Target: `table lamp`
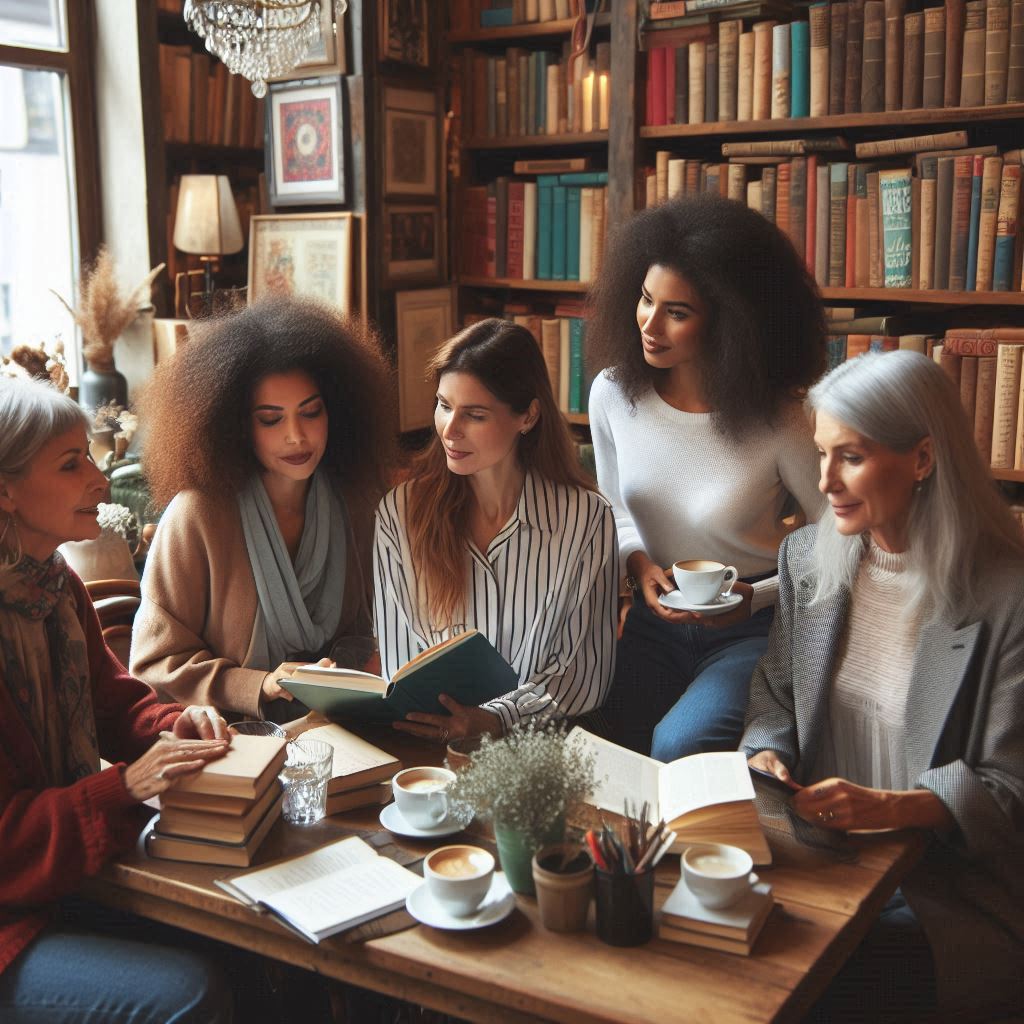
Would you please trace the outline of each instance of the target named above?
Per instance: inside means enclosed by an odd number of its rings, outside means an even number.
[[[176,248],[186,253],[198,255],[204,267],[204,312],[211,313],[213,308],[213,265],[221,255],[236,253],[242,249],[244,243],[237,209],[227,175],[183,174],[180,179],[173,243]]]

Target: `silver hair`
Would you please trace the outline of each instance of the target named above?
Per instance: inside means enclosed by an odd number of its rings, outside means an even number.
[[[1012,553],[1024,556],[1024,535],[998,491],[974,443],[973,424],[969,424],[953,381],[935,361],[911,350],[886,353],[868,353],[841,364],[810,389],[808,400],[813,412],[823,412],[862,435],[897,452],[907,452],[925,437],[931,437],[935,468],[913,497],[908,532],[907,565],[910,609],[936,612],[957,621],[972,604],[984,562],[991,558]],[[814,558],[817,584],[811,601],[817,603],[853,586],[863,554],[865,537],[839,534],[834,513],[829,508],[819,522]]]
[[[87,415],[72,399],[49,384],[41,381],[0,377],[0,478],[18,478],[24,474],[39,451],[49,440],[79,425],[89,429],[90,424]]]

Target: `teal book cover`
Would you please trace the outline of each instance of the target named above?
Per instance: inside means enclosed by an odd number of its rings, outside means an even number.
[[[809,24],[805,21],[793,21],[790,26],[791,63],[790,68],[790,117],[809,117]]]
[[[984,161],[982,157],[975,157],[973,168],[968,243],[967,264],[965,283],[965,291],[976,291],[976,286],[979,241],[981,206],[981,192]]]
[[[552,280],[553,199],[554,186],[546,185],[537,187],[537,224],[536,277],[541,280]]]
[[[584,353],[584,321],[578,317],[573,317],[569,319],[570,333],[570,370],[569,411],[573,413],[583,413]]]
[[[581,190],[579,186],[572,186],[567,188],[566,235],[566,280],[579,281],[580,245]]]
[[[563,186],[555,186],[551,188],[552,198],[551,245],[551,278],[555,280],[565,280],[566,276],[567,207],[567,188]]]
[[[879,173],[880,206],[883,231],[883,239],[884,287],[910,288],[911,284],[912,247],[911,200],[911,174],[909,169],[883,171]]]
[[[608,182],[608,171],[583,171],[581,172],[568,172],[562,173],[556,176],[558,183],[565,185],[606,185]]]
[[[830,371],[846,361],[846,335],[836,336],[829,335],[827,339],[826,350],[827,370]]]

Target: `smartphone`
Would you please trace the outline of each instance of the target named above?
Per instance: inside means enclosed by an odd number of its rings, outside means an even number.
[[[748,765],[751,777],[755,790],[782,800],[788,804],[796,791],[772,773]]]

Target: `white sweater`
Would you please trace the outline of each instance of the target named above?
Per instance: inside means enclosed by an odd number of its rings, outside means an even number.
[[[639,549],[664,568],[678,560],[708,558],[735,566],[741,578],[776,571],[778,548],[787,531],[781,520],[800,506],[809,522],[816,521],[825,504],[818,487],[819,469],[810,423],[801,405],[795,402],[784,411],[776,428],[758,431],[737,444],[714,429],[711,413],[685,413],[667,404],[652,387],[631,409],[620,388],[603,373],[595,379],[590,396],[589,413],[599,484],[614,508],[623,574],[627,557]],[[775,577],[755,585],[753,611],[774,603],[778,587]]]

